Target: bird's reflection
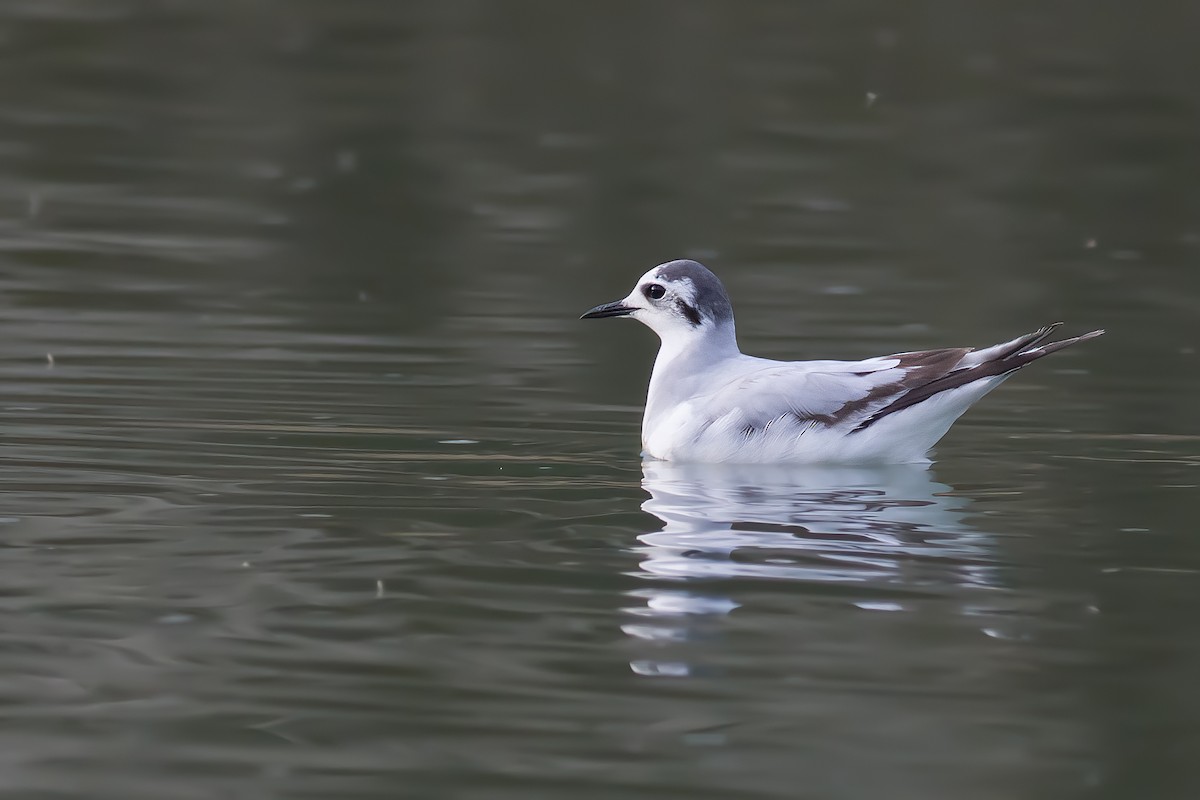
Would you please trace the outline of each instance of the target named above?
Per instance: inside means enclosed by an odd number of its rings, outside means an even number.
[[[647,460],[643,466],[643,486],[650,496],[642,508],[662,521],[662,529],[639,536],[640,568],[649,585],[629,593],[640,601],[626,610],[637,619],[622,627],[631,637],[665,643],[689,640],[707,619],[738,609],[748,580],[772,579],[800,583],[802,591],[844,594],[846,601],[866,610],[902,611],[906,601],[940,585],[988,585],[991,581],[988,539],[965,522],[968,501],[934,478],[924,466],[838,467],[676,464]],[[648,659],[632,662],[633,670],[646,675],[689,675],[687,663]]]

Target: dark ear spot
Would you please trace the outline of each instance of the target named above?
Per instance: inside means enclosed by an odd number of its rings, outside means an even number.
[[[694,326],[700,326],[703,321],[697,309],[680,299],[676,301],[677,308],[688,320]]]

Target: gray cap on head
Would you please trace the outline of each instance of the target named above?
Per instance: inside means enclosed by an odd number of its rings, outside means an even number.
[[[681,259],[662,264],[656,270],[662,281],[671,282],[686,278],[691,282],[694,288],[693,300],[695,308],[701,315],[718,323],[733,320],[732,306],[725,288],[719,278],[702,264],[693,260]]]

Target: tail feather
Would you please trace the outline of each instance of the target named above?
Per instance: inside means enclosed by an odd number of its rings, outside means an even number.
[[[876,411],[856,427],[856,431],[869,427],[881,418],[913,406],[940,393],[965,386],[979,380],[1007,375],[1040,358],[1074,344],[1101,336],[1105,330],[1096,330],[1077,336],[1040,345],[1061,323],[1056,323],[1008,342],[968,354],[959,363],[958,367],[911,389]]]
[[[1033,347],[1053,333],[1056,329],[1062,326],[1063,322],[1056,322],[1045,326],[1031,333],[1020,336],[1010,341],[979,350],[973,350],[960,362],[961,367],[976,366],[986,362],[1004,359]]]
[[[1099,329],[1073,337],[1048,343],[1040,346],[1020,350],[1015,356],[1024,359],[1024,364],[1031,361],[1057,351],[1074,344],[1099,337],[1105,333],[1105,329]]]

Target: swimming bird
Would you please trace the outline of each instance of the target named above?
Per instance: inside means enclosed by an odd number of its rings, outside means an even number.
[[[1019,369],[1041,357],[1105,333],[1101,330],[1046,343],[1058,322],[1006,342],[978,350],[966,347],[907,352],[855,361],[778,361],[744,355],[737,344],[732,304],[721,281],[707,268],[694,260],[674,260],[645,272],[628,297],[587,310],[580,319],[630,317],[646,325],[662,340],[651,374],[642,425],[643,455],[665,461],[755,463],[881,463],[928,462],[927,453],[969,407]]]

